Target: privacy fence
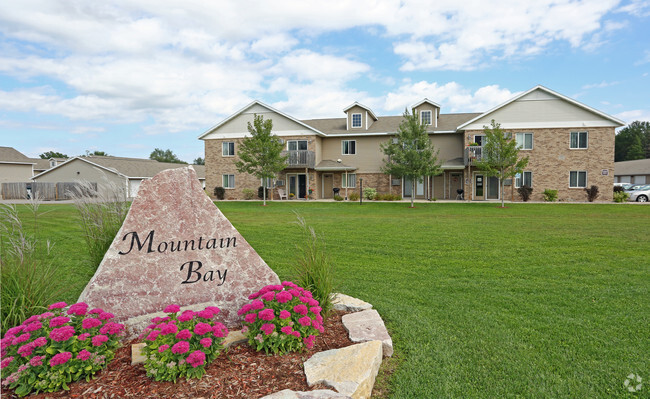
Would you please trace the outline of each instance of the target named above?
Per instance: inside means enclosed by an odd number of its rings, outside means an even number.
[[[71,199],[71,193],[79,193],[83,191],[89,191],[87,186],[82,185],[78,183],[68,182],[51,183],[37,182],[26,183],[22,182],[19,183],[1,183],[1,199],[24,199],[37,198],[43,200],[62,200]],[[83,195],[94,195],[97,191],[97,183],[90,183],[92,188],[91,192],[84,192]]]

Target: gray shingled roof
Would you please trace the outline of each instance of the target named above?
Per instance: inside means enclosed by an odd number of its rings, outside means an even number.
[[[37,161],[26,156],[12,147],[0,147],[0,162],[15,163],[26,163],[35,164]]]
[[[89,161],[104,167],[118,172],[131,178],[142,177],[149,178],[164,170],[188,166],[185,164],[169,163],[159,162],[154,160],[135,158],[94,156],[82,157]],[[201,180],[205,178],[205,165],[192,165],[198,176]]]
[[[368,133],[391,133],[396,132],[404,116],[381,116],[367,130],[363,129],[354,129],[346,130],[346,118],[336,118],[320,119],[302,120],[302,122],[326,134],[358,135]],[[459,113],[457,114],[441,114],[438,120],[438,126],[434,128],[430,126],[428,130],[432,132],[455,131],[457,127],[466,122],[483,114],[481,113]]]
[[[615,162],[614,172],[616,176],[625,175],[650,175],[650,159],[641,159],[639,160],[623,161],[619,162]]]

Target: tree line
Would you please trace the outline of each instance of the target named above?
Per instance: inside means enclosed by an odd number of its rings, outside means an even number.
[[[615,162],[650,158],[650,122],[646,121],[635,121],[619,131],[615,139]]]
[[[186,164],[186,162],[178,158],[170,149],[164,150],[156,148],[150,153],[149,159],[158,161],[159,162]],[[55,151],[45,151],[38,156],[42,159],[59,158],[71,158],[66,154]],[[103,151],[90,151],[86,150],[85,156],[112,156]],[[205,163],[204,158],[200,157],[195,158],[191,164],[198,165],[204,165]]]

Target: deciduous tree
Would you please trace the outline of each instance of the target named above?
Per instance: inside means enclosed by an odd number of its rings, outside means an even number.
[[[38,156],[42,159],[59,158],[68,158],[68,155],[64,154],[60,152],[51,151],[47,151],[43,153]]]
[[[183,164],[187,163],[178,158],[170,149],[164,150],[157,148],[150,154],[149,159],[154,160],[161,162],[174,163]]]

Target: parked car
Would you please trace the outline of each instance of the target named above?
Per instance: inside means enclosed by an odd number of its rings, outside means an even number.
[[[632,191],[640,189],[640,188],[645,186],[645,184],[634,184],[625,189],[625,191],[631,192]]]
[[[630,196],[628,201],[644,202],[648,202],[648,201],[650,197],[650,183],[649,185],[645,185],[635,190],[629,192]]]
[[[614,183],[614,187],[619,186],[623,188],[623,190],[629,190],[627,189],[631,187],[635,184],[629,183]]]

